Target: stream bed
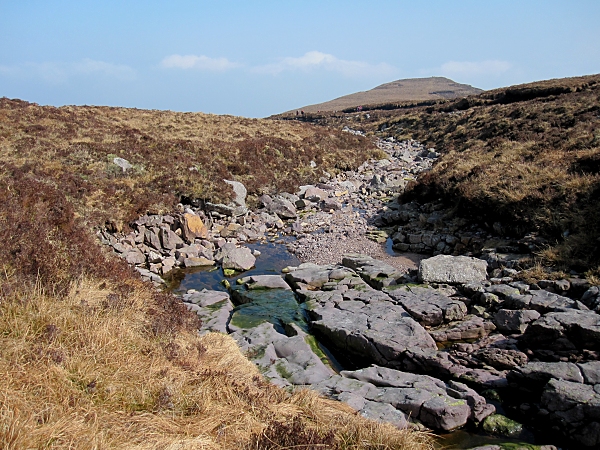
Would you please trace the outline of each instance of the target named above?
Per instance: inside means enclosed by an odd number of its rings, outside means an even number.
[[[237,283],[238,279],[254,275],[281,275],[283,269],[288,266],[298,266],[301,262],[298,258],[287,250],[285,242],[280,240],[276,242],[246,244],[252,251],[257,250],[261,253],[257,258],[255,268],[227,278],[220,267],[188,269],[175,272],[172,277],[169,288],[177,295],[182,295],[191,290],[200,291],[204,289],[216,291],[229,292],[235,301],[236,296],[235,291],[242,288]],[[285,334],[287,325],[293,323],[303,330],[310,333],[309,324],[304,309],[303,303],[299,303],[293,291],[287,291],[284,299],[280,291],[258,291],[245,293],[246,299],[249,294],[252,301],[237,305],[234,310],[236,313],[231,323],[235,327],[249,328],[265,321],[271,322],[279,333]],[[524,448],[536,449],[534,435],[529,432],[522,433],[519,439],[501,438],[466,428],[439,435],[437,442],[440,449],[468,449],[481,446],[498,446],[503,449]],[[340,357],[339,361],[322,343],[316,341],[320,349],[327,357],[330,366],[337,372],[346,369],[357,369],[356,365]],[[387,241],[387,254],[396,254]],[[223,281],[228,280],[229,290]]]

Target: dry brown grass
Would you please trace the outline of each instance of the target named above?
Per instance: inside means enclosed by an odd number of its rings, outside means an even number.
[[[129,296],[118,295],[118,286],[87,278],[73,284],[68,294],[58,298],[44,294],[41,287],[0,297],[0,449],[42,448],[137,448],[144,449],[297,448],[391,449],[395,448],[416,449],[433,448],[427,436],[368,421],[359,417],[343,404],[322,399],[307,391],[289,393],[265,382],[254,365],[241,355],[234,341],[226,335],[212,334],[199,337],[192,329],[158,335],[152,332],[152,312],[156,306],[152,292],[138,281]]]

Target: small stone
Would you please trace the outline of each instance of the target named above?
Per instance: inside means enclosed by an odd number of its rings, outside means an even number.
[[[519,423],[499,414],[493,414],[484,419],[482,427],[485,431],[490,434],[507,437],[517,437],[522,433],[523,429],[522,425]]]

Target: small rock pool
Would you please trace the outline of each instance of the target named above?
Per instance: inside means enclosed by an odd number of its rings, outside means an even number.
[[[190,289],[203,290],[201,289],[227,291],[227,289],[222,281],[226,279],[233,286],[237,279],[252,275],[280,275],[283,268],[290,266],[296,266],[301,263],[299,259],[287,250],[285,243],[277,242],[270,242],[268,243],[249,243],[244,245],[252,250],[258,250],[261,255],[257,257],[255,268],[231,277],[226,277],[220,267],[202,267],[187,269],[182,269],[173,273],[169,282],[169,289],[176,294],[181,294]]]

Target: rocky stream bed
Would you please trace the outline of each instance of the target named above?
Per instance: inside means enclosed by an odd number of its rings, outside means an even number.
[[[157,286],[170,285],[202,320],[201,332],[216,331],[231,334],[270,381],[286,388],[306,387],[348,404],[364,416],[405,427],[428,428],[447,437],[440,444],[455,448],[518,448],[518,442],[535,443],[543,448],[596,448],[600,447],[600,290],[578,276],[529,284],[519,280],[519,272],[542,241],[532,233],[517,239],[506,239],[493,223],[486,229],[455,216],[438,204],[401,203],[398,196],[410,181],[433,164],[438,154],[414,141],[395,143],[392,139],[378,142],[389,158],[365,163],[357,171],[323,176],[319,185],[303,186],[299,192],[260,197],[261,208],[250,212],[245,204],[246,190],[240,183],[229,181],[237,196],[231,205],[192,202],[171,215],[145,215],[133,223],[131,233],[99,232],[99,238]]]

